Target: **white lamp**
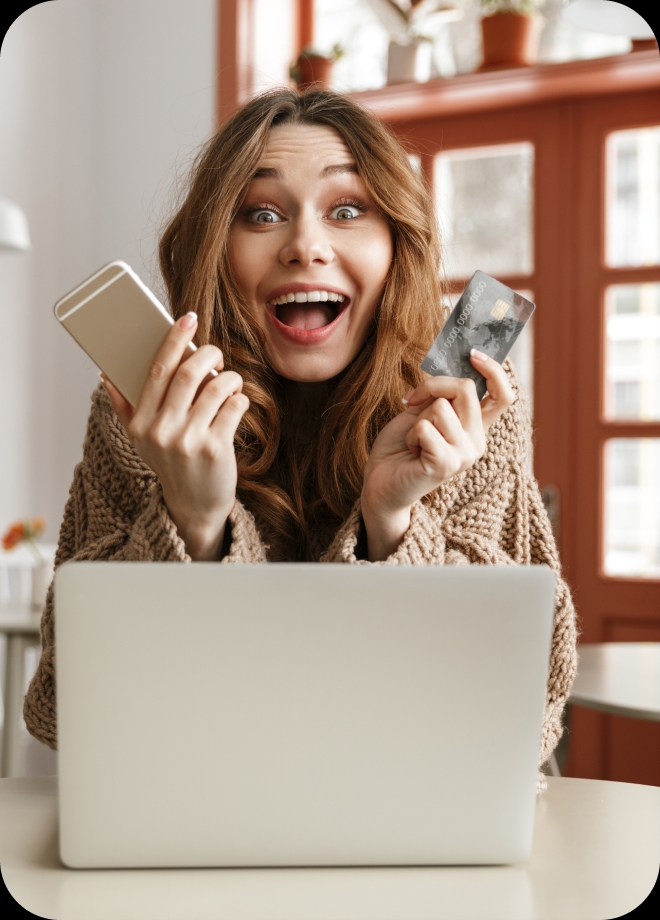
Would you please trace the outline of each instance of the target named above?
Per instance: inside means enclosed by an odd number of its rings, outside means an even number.
[[[31,246],[26,215],[20,207],[8,200],[0,198],[0,251],[24,251],[29,250]]]
[[[635,40],[646,40],[656,38],[650,26],[639,13],[624,5],[613,0],[574,0],[563,8],[561,15],[563,19],[580,28],[595,32],[625,36]]]

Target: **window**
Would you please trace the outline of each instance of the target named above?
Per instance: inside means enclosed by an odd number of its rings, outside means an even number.
[[[603,413],[607,434],[615,424],[620,428],[620,436],[606,439],[604,445],[602,570],[605,576],[647,579],[660,579],[660,438],[640,437],[632,432],[625,438],[621,425],[660,422],[660,282],[638,283],[612,284],[606,287],[603,306],[605,337],[603,395]],[[643,271],[645,267],[660,264],[660,125],[611,132],[606,139],[605,207],[606,211],[606,264],[611,268]]]
[[[520,143],[446,151],[436,156],[434,181],[438,211],[446,254],[446,269],[450,278],[468,279],[478,268],[493,276],[530,275],[533,270],[533,185],[534,149],[531,143]]]
[[[605,417],[612,420],[635,419],[642,421],[660,421],[660,284],[648,284],[611,286],[606,294],[605,409]]]
[[[534,231],[534,145],[524,142],[515,144],[500,144],[442,151],[434,159],[434,185],[437,211],[441,230],[446,275],[463,287],[477,268],[505,281],[508,276],[530,276],[533,271]],[[533,405],[533,319],[527,325],[511,351],[510,356],[526,393]],[[533,291],[516,286],[517,291],[530,300],[534,300]]]
[[[660,127],[654,127],[614,132],[607,137],[607,264],[613,267],[651,265],[660,264]]]
[[[314,0],[314,46],[327,54],[337,43],[345,53],[333,66],[333,86],[341,91],[374,89],[385,85],[389,36],[368,0]]]
[[[280,85],[286,85],[289,80],[289,68],[297,56],[295,23],[296,9],[290,0],[253,0],[253,6],[251,11],[252,63],[253,70],[251,91],[256,93]]]
[[[605,445],[605,490],[604,571],[609,576],[660,578],[660,438],[622,438],[608,440]]]

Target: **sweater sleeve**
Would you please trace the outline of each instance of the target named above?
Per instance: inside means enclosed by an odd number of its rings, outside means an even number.
[[[540,758],[541,765],[547,763],[563,733],[562,716],[577,670],[577,641],[578,633],[575,610],[569,588],[563,577],[552,530],[536,481],[530,478],[529,495],[530,561],[534,564],[546,564],[554,570],[556,577],[555,612],[547,686]]]
[[[465,555],[456,549],[447,546],[440,522],[433,510],[421,502],[416,502],[411,509],[411,522],[398,547],[387,559],[376,563],[371,563],[366,559],[359,557],[358,547],[362,522],[359,499],[351,513],[338,532],[331,545],[321,558],[323,562],[377,565],[418,565],[467,564],[469,561]]]
[[[377,563],[370,563],[359,552],[360,537],[363,526],[359,499],[322,557],[322,561],[370,564],[467,564],[471,562],[497,562],[508,563],[512,561],[500,547],[492,528],[483,533],[472,533],[463,541],[464,523],[472,524],[476,516],[490,520],[493,516],[489,496],[479,503],[479,493],[486,494],[490,485],[502,494],[501,484],[511,481],[511,465],[529,452],[531,435],[526,401],[511,363],[507,361],[504,366],[516,396],[515,402],[491,428],[488,435],[486,452],[473,468],[452,478],[424,500],[415,502],[411,508],[411,522],[398,547],[387,559]],[[458,509],[457,527],[452,524]]]
[[[166,507],[157,478],[140,460],[128,441],[104,394],[95,393],[85,441],[82,462],[76,467],[61,526],[55,562],[56,568],[67,561],[130,561],[191,562]],[[24,702],[24,715],[27,728],[34,737],[51,747],[56,748],[55,640],[54,627],[53,588],[51,584],[41,620],[41,657]],[[231,541],[222,563],[265,562],[266,554],[252,515],[237,501],[229,517]]]

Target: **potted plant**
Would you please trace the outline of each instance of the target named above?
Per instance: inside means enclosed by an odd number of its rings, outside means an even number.
[[[430,74],[432,46],[439,28],[445,23],[462,17],[463,13],[458,0],[372,0],[372,5],[381,22],[390,35],[387,66],[387,84],[427,80]]]
[[[44,605],[48,588],[53,576],[54,567],[52,558],[46,558],[41,551],[36,541],[46,528],[46,521],[41,516],[18,521],[11,525],[2,537],[2,548],[6,553],[21,543],[25,543],[33,554],[36,563],[32,569],[32,592],[31,603],[34,608],[39,609]]]
[[[545,0],[479,0],[483,10],[483,17],[481,21],[483,44],[483,60],[482,69],[507,66],[529,66],[536,61],[542,21],[537,12],[545,5]]]
[[[331,83],[332,70],[334,63],[342,57],[344,52],[340,45],[335,44],[329,53],[325,54],[311,46],[306,46],[300,53],[295,63],[291,66],[289,71],[290,75],[296,82],[299,88],[314,84],[324,87],[329,87]]]

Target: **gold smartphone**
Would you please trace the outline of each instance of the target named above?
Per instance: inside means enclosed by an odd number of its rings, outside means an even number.
[[[174,322],[171,316],[131,268],[123,261],[115,261],[106,265],[55,304],[54,313],[60,322],[133,407],[137,406],[151,366],[160,347]],[[190,342],[188,349],[189,354],[196,350],[196,346]]]

